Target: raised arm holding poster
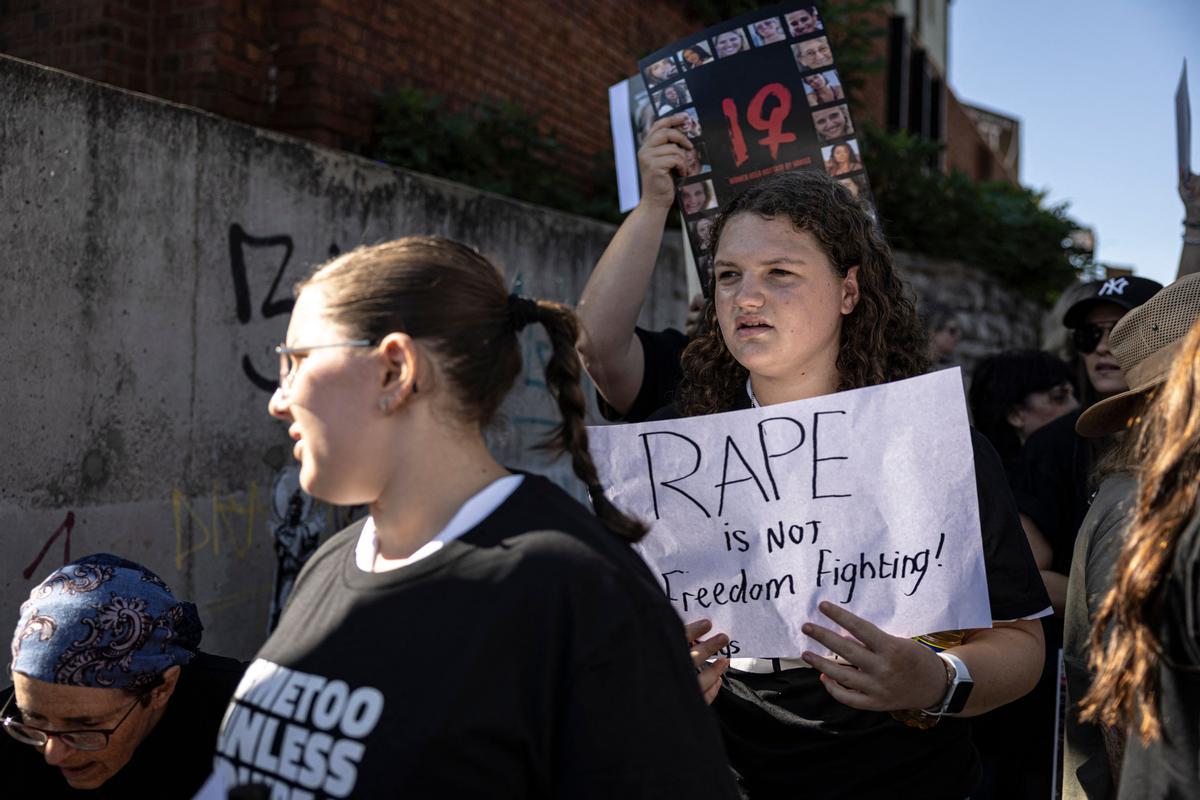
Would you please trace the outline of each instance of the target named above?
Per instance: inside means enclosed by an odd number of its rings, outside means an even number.
[[[796,169],[823,169],[841,180],[856,197],[868,191],[856,133],[838,74],[833,54],[816,6],[809,4],[785,3],[747,14],[680,40],[642,59],[639,64],[658,118],[685,111],[690,117],[684,129],[695,145],[695,162],[678,182],[678,199],[687,223],[692,254],[706,292],[711,283],[711,255],[695,228],[749,183],[771,174]]]
[[[935,631],[991,627],[972,452],[959,371],[945,370],[909,380],[766,407],[695,418],[589,429],[591,447],[606,493],[617,506],[653,524],[639,549],[684,620],[706,617],[732,637],[731,653],[751,657],[798,657],[804,649],[820,648],[801,632],[803,622],[817,618],[817,604],[824,599],[837,603],[895,635],[915,636]]]

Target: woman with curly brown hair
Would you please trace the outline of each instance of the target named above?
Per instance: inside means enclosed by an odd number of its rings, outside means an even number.
[[[839,656],[828,659],[806,651],[801,659],[718,659],[700,672],[706,695],[724,671],[715,705],[731,762],[751,800],[795,795],[816,771],[833,778],[821,782],[822,797],[924,796],[961,798],[971,793],[980,772],[966,723],[947,715],[973,716],[1018,698],[1034,685],[1043,663],[1041,628],[1035,620],[1049,605],[996,455],[978,434],[973,435],[983,544],[994,628],[953,633],[942,653],[911,639],[893,636],[832,603],[820,607],[832,622],[806,622],[803,631]],[[715,286],[704,312],[709,326],[683,353],[683,379],[677,404],[656,417],[694,416],[794,401],[921,375],[928,366],[924,332],[878,228],[865,209],[834,179],[813,170],[776,175],[749,188],[720,213],[712,234]],[[961,686],[974,681],[965,703]]]
[[[1154,400],[1142,424],[1137,451],[1143,454],[1134,517],[1116,566],[1113,581],[1092,627],[1090,664],[1096,675],[1082,703],[1081,719],[1098,722],[1114,734],[1110,741],[1128,735],[1120,771],[1118,796],[1153,798],[1195,797],[1200,791],[1200,581],[1200,325],[1194,323],[1174,358],[1169,376]]]
[[[733,796],[715,728],[698,692],[676,615],[630,546],[645,530],[602,498],[587,444],[574,314],[561,303],[510,296],[501,273],[473,248],[437,237],[410,237],[348,252],[322,267],[300,287],[280,357],[280,383],[268,406],[271,414],[288,425],[303,489],[329,504],[367,505],[369,515],[326,542],[304,566],[278,626],[246,671],[216,741],[218,772],[230,783],[264,783],[310,797],[631,797]],[[553,349],[544,377],[562,417],[545,446],[570,456],[575,473],[592,492],[595,516],[543,477],[508,470],[493,458],[482,434],[523,369],[519,333],[528,325],[542,326]]]

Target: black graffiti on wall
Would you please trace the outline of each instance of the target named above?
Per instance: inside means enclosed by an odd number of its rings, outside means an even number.
[[[290,285],[285,285],[280,298],[280,287],[294,252],[294,241],[290,235],[284,234],[265,236],[255,236],[248,233],[237,223],[230,224],[228,240],[237,318],[241,325],[248,324],[254,320],[254,311],[247,262],[248,251],[281,247],[282,253],[268,289],[258,310],[263,320],[290,313],[294,305],[294,300],[290,295]],[[269,393],[274,392],[278,385],[276,376],[263,376],[249,354],[243,354],[241,364],[244,375],[258,388]],[[331,258],[340,254],[340,249],[336,243],[330,243],[327,256]]]

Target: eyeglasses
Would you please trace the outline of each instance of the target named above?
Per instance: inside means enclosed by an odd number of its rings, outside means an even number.
[[[1112,330],[1116,322],[1098,324],[1085,323],[1072,331],[1072,339],[1075,349],[1082,354],[1090,354],[1096,350],[1100,343]]]
[[[15,698],[15,690],[0,712],[0,723],[8,735],[19,742],[40,748],[45,746],[51,737],[57,738],[63,743],[74,749],[82,751],[98,751],[107,748],[111,736],[130,715],[135,707],[142,701],[141,697],[136,698],[113,728],[109,729],[91,729],[60,731],[51,731],[31,726],[6,715]]]
[[[314,350],[339,347],[359,348],[375,346],[375,341],[364,339],[309,346],[291,346],[279,345],[273,347],[273,352],[279,356],[279,385],[282,396],[286,397],[289,392],[297,371],[300,360]]]

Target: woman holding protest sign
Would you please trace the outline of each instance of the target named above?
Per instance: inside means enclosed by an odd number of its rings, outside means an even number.
[[[217,770],[227,784],[253,782],[321,791],[308,796],[405,797],[729,797],[733,792],[715,729],[698,692],[677,617],[630,546],[645,530],[595,492],[597,477],[587,447],[574,314],[561,304],[509,295],[500,272],[472,248],[441,237],[410,237],[348,252],[322,267],[300,287],[280,360],[280,383],[268,406],[272,415],[288,424],[304,490],[332,504],[367,505],[370,515],[329,540],[303,568],[278,627],[239,685],[217,742]],[[569,454],[575,472],[593,494],[596,517],[542,477],[508,471],[492,457],[482,434],[523,369],[518,333],[531,323],[543,326],[553,349],[544,378],[563,418],[546,446]],[[275,731],[284,743],[277,758],[268,752]]]
[[[803,633],[837,655],[832,659],[807,650],[801,659],[733,659],[726,672],[724,659],[702,669],[699,681],[708,695],[721,680],[715,703],[731,762],[752,799],[794,795],[820,773],[820,796],[837,798],[891,796],[965,797],[979,778],[978,758],[963,722],[945,713],[973,716],[1018,698],[1035,684],[1044,657],[1039,617],[1049,605],[995,452],[973,432],[976,477],[984,553],[994,628],[933,635],[937,648],[892,635],[833,603],[820,605],[826,619],[806,622]],[[655,417],[695,416],[799,400],[919,375],[926,369],[925,338],[916,311],[893,267],[889,249],[865,208],[832,178],[813,170],[775,175],[749,188],[720,213],[712,234],[716,286],[704,310],[708,329],[685,349],[679,400]]]

